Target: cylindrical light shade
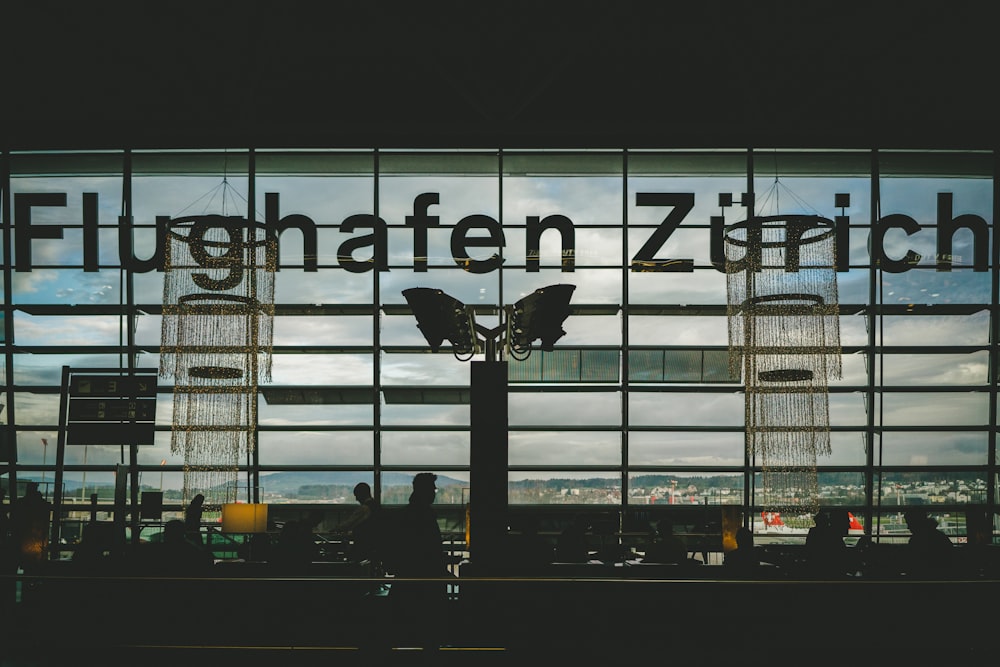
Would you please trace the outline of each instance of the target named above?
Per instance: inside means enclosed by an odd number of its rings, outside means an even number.
[[[811,514],[819,508],[817,455],[830,456],[829,380],[841,376],[841,356],[836,265],[836,228],[832,220],[812,215],[758,216],[726,228],[725,239],[731,373],[742,371],[746,389],[745,418],[747,452],[761,467],[762,477],[757,504],[769,511],[808,508]]]
[[[256,446],[258,383],[270,381],[274,304],[274,275],[277,259],[276,236],[269,237],[264,226],[254,220],[235,216],[203,215],[171,219],[164,258],[164,282],[160,360],[160,377],[173,380],[174,392],[171,451],[184,456],[184,499],[189,500],[200,492],[209,504],[222,504],[236,500],[237,467]]]
[[[267,531],[268,504],[255,503],[227,503],[222,506],[222,533],[262,533]]]

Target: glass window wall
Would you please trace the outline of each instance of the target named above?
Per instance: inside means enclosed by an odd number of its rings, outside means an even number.
[[[253,216],[276,243],[272,376],[260,384],[254,452],[239,462],[240,479],[269,503],[353,502],[342,487],[378,479],[383,502],[406,503],[406,475],[429,469],[439,474],[439,502],[459,508],[470,499],[471,416],[470,367],[446,340],[434,354],[402,293],[413,286],[440,289],[473,312],[480,337],[503,338],[510,308],[544,286],[574,285],[570,308],[552,352],[533,348],[527,360],[499,352],[509,366],[508,500],[516,505],[688,506],[741,505],[749,518],[764,510],[761,462],[745,449],[745,381],[731,368],[723,230],[752,216],[816,215],[836,226],[836,267],[842,370],[826,393],[832,454],[817,457],[819,502],[849,507],[876,534],[892,535],[904,505],[929,504],[943,518],[971,504],[995,505],[996,489],[998,270],[993,232],[994,155],[987,153],[768,151],[259,151],[11,153],[3,180],[3,426],[13,446],[0,466],[4,485],[36,479],[52,495],[60,424],[61,369],[156,369],[162,340],[164,223],[183,216]],[[171,508],[183,504],[184,454],[171,449],[173,384],[160,380],[155,411],[156,440],[135,455],[140,490],[164,490]],[[113,483],[114,466],[133,463],[127,446],[67,446],[62,492],[66,503],[88,503],[90,490]]]

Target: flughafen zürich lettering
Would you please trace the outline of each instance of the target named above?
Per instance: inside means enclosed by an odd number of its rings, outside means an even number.
[[[665,215],[633,257],[630,265],[633,272],[693,272],[694,260],[657,257],[665,243],[687,219],[695,204],[695,192],[640,192],[635,195],[636,206],[662,208]],[[387,222],[374,214],[354,214],[344,219],[339,227],[342,234],[371,229],[370,233],[345,240],[336,250],[339,266],[350,272],[387,271]],[[974,243],[972,269],[987,272],[989,242],[987,221],[976,214],[953,215],[953,192],[937,193],[936,236],[936,270],[951,271],[953,262],[952,245],[953,235],[962,228],[971,231]],[[487,214],[472,214],[459,219],[451,229],[450,245],[454,263],[470,273],[484,274],[498,269],[504,260],[497,252],[485,259],[470,259],[469,248],[502,248],[505,244],[502,224]],[[14,195],[15,271],[32,271],[32,240],[37,239],[63,239],[64,224],[31,224],[34,208],[67,206],[68,193],[40,193],[18,193]],[[276,253],[280,234],[296,228],[303,236],[303,270],[318,271],[317,223],[304,214],[280,215],[279,193],[266,193],[263,232]],[[526,216],[526,272],[540,270],[540,237],[545,230],[554,230],[561,235],[561,271],[575,271],[575,224],[566,215]],[[910,249],[901,257],[887,257],[883,244],[884,235],[892,229],[909,236],[922,232],[924,226],[912,217],[901,212],[882,216],[872,227],[870,251],[884,272],[903,273],[916,265],[922,257]],[[431,213],[431,207],[440,204],[440,192],[426,192],[415,196],[411,215],[405,215],[405,225],[413,229],[413,271],[422,272],[428,269],[428,230],[441,227],[440,217]],[[133,221],[127,217],[119,217],[119,254],[123,268],[138,273],[163,270],[164,247],[171,217],[156,216],[157,239],[155,253],[146,259],[136,258],[133,247]],[[98,193],[83,192],[82,197],[83,271],[99,271]],[[831,220],[817,216],[804,216],[818,225],[833,226],[837,241],[837,271],[846,271],[850,268],[849,216],[839,215]],[[717,270],[724,271],[723,235],[726,224],[723,216],[710,216],[710,261]],[[239,242],[242,228],[227,224],[223,216],[209,216],[197,223],[203,227],[225,227],[233,244]],[[732,194],[721,194],[718,201],[723,208],[732,205]],[[838,194],[835,204],[843,209],[849,201],[848,195]],[[355,253],[369,247],[370,257],[357,260]],[[207,262],[214,261],[212,255],[204,255]]]

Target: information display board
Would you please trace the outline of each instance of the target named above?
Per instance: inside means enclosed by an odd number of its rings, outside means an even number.
[[[155,375],[129,376],[106,374],[73,374],[69,382],[66,442],[68,446],[81,445],[152,445],[154,436],[157,380]]]

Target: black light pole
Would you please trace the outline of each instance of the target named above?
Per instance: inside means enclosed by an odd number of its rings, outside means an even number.
[[[485,573],[495,572],[503,559],[508,523],[508,362],[499,358],[499,346],[496,338],[486,338],[486,354],[484,360],[472,361],[470,377],[470,485],[471,489],[469,535],[470,560]]]
[[[490,329],[474,322],[473,310],[440,290],[429,288],[411,288],[403,292],[433,352],[437,352],[445,339],[450,340],[455,357],[466,362],[482,350],[485,359],[472,362],[470,378],[470,474],[469,543],[470,559],[481,574],[495,573],[502,567],[508,523],[508,362],[502,358],[502,351],[522,361],[530,354],[532,341],[541,338],[543,350],[551,350],[554,342],[565,333],[560,326],[569,313],[568,303],[575,285],[555,285],[540,289],[504,310],[504,318],[500,326]]]

